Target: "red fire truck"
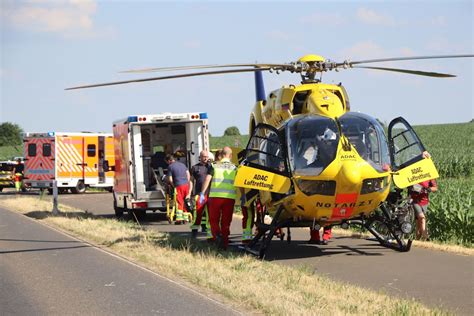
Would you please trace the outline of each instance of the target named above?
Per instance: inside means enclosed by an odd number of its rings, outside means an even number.
[[[139,211],[143,213],[148,210],[166,210],[165,184],[162,180],[168,166],[164,160],[166,154],[173,154],[189,168],[199,161],[199,154],[201,150],[209,150],[208,124],[207,113],[195,113],[167,113],[144,115],[136,115],[113,122],[113,130],[115,157],[114,204],[115,214],[120,217],[124,212]]]

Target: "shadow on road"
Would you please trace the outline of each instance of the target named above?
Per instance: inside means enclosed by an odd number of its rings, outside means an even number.
[[[42,240],[37,240],[19,239],[12,239],[0,238],[0,241],[6,241],[11,242],[9,241],[22,242],[38,242],[55,243],[79,243],[79,241],[69,240],[62,241]]]
[[[76,249],[79,248],[87,248],[92,246],[86,245],[81,245],[79,246],[60,247],[46,248],[42,248],[28,249],[12,250],[0,251],[0,254],[16,253],[33,252],[45,251],[56,250]]]

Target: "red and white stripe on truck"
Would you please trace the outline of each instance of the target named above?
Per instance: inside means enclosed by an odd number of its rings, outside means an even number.
[[[55,178],[55,144],[54,137],[37,137],[33,138],[27,138],[24,140],[25,158],[25,178],[29,181],[49,181]]]

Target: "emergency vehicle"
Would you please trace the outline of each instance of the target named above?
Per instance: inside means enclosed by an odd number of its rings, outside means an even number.
[[[72,193],[84,193],[87,187],[100,187],[112,190],[114,173],[113,168],[114,163],[113,136],[109,133],[97,133],[83,132],[77,133],[55,132],[47,133],[27,133],[23,135],[25,163],[24,178],[25,184],[35,188],[52,190],[53,180],[57,181],[59,192],[64,192],[70,189]]]
[[[0,161],[0,192],[2,192],[4,188],[15,188],[13,171],[16,165],[16,161]]]
[[[208,124],[207,113],[165,113],[149,115],[136,115],[113,122],[113,128],[115,155],[114,204],[116,216],[122,216],[124,211],[133,212],[138,211],[142,213],[148,210],[166,210],[166,185],[163,180],[167,170],[167,165],[164,159],[167,154],[174,154],[177,161],[183,162],[188,168],[199,162],[199,155],[201,150],[209,150]]]

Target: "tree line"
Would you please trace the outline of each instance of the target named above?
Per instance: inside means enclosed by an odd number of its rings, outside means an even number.
[[[22,143],[22,138],[21,134],[23,133],[23,129],[17,124],[9,122],[5,122],[0,124],[0,146],[14,146],[21,145]]]

